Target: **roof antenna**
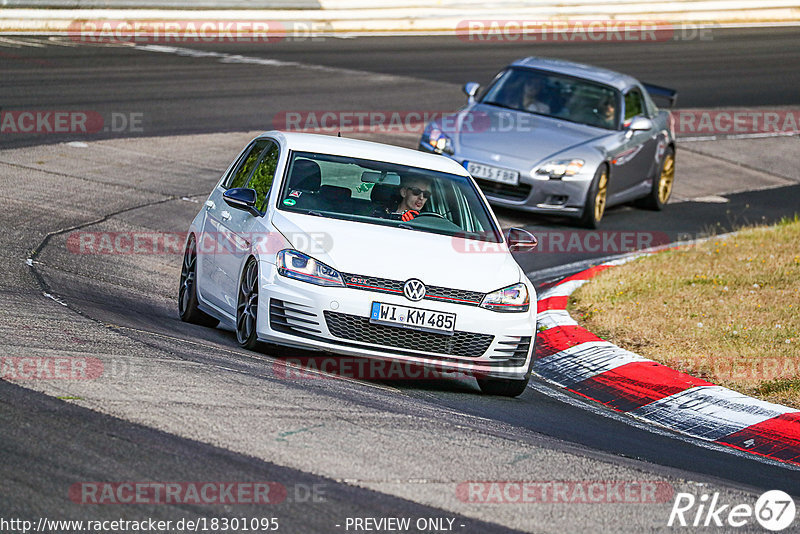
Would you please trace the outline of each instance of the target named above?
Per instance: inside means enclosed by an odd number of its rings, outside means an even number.
[[[337,136],[337,137],[341,137],[341,131],[338,131]]]

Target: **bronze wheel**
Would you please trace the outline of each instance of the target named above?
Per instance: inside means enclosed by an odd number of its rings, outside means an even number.
[[[658,175],[654,177],[651,189],[647,196],[637,200],[635,203],[641,207],[658,211],[663,209],[670,197],[673,189],[675,173],[675,152],[673,147],[667,147],[661,162],[660,171]]]
[[[674,179],[675,168],[674,165],[674,154],[669,150],[665,155],[659,181],[658,190],[659,202],[662,204],[666,204],[671,195]]]
[[[607,165],[603,164],[597,169],[587,194],[582,216],[580,221],[581,225],[592,229],[597,228],[605,213],[607,203],[609,179],[609,171]]]
[[[594,203],[594,217],[597,222],[600,222],[604,214],[606,205],[608,182],[608,172],[604,169],[598,180],[598,185]]]

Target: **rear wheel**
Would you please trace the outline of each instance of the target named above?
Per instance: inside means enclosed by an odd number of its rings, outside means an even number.
[[[671,147],[667,147],[661,165],[661,170],[658,179],[654,180],[650,194],[642,199],[640,203],[644,208],[661,211],[670,198],[672,192],[674,180],[675,166],[675,150]]]
[[[197,289],[197,251],[194,236],[191,236],[188,243],[185,251],[181,273],[178,298],[178,302],[179,314],[182,321],[209,327],[215,327],[220,321],[205,313],[198,308]]]
[[[521,380],[493,378],[483,377],[485,378],[477,378],[478,385],[483,393],[489,395],[511,397],[516,397],[522,394],[525,390],[529,381],[529,377]]]
[[[246,349],[251,350],[255,349],[259,344],[256,331],[258,308],[258,264],[252,257],[247,263],[244,269],[240,284],[238,295],[238,301],[236,317],[236,328],[237,340],[240,346]]]
[[[608,192],[608,167],[603,163],[597,170],[594,177],[588,192],[584,207],[584,211],[580,221],[582,226],[593,229],[597,228],[604,215],[605,211]]]

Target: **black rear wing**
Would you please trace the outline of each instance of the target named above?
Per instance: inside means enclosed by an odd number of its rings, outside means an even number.
[[[677,96],[678,94],[676,90],[671,89],[660,86],[644,83],[642,84],[653,100],[658,104],[659,101],[666,102],[668,108],[673,108],[677,100]]]

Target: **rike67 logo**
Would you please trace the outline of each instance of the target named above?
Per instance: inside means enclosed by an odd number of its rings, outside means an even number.
[[[753,505],[744,503],[732,505],[719,503],[719,492],[712,495],[704,494],[699,497],[689,493],[678,492],[676,495],[667,525],[678,527],[714,527],[737,528],[753,524],[754,521],[767,530],[775,532],[784,530],[794,523],[796,507],[791,495],[779,490],[770,490],[761,495]]]

